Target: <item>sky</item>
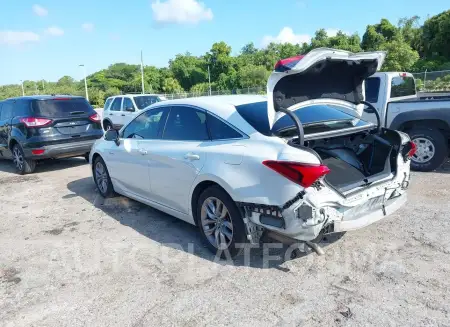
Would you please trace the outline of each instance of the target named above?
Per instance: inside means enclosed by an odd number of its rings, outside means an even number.
[[[132,0],[125,1],[109,0],[0,0],[2,16],[0,23],[0,85],[17,83],[21,80],[44,80],[55,81],[66,74],[78,80],[83,78],[83,70],[79,65],[84,64],[88,75],[118,61],[137,65],[140,61],[140,51],[143,51],[144,64],[164,67],[176,54],[188,51],[197,56],[208,51],[214,42],[224,41],[232,46],[233,54],[237,54],[246,43],[253,42],[259,48],[272,41],[296,43],[310,40],[318,28],[325,28],[332,34],[339,30],[349,33],[357,32],[362,37],[367,25],[378,23],[383,17],[396,24],[401,17],[420,16],[422,21],[428,17],[449,9],[448,0],[380,0],[369,2],[353,0],[338,1],[324,0]]]

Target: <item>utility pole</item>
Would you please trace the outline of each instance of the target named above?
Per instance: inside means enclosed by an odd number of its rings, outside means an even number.
[[[42,81],[42,88],[44,95],[45,93],[45,83],[43,79]]]
[[[145,94],[144,83],[144,72],[143,57],[143,53],[141,49],[141,76],[142,90],[142,94]]]
[[[208,64],[208,73],[209,87],[209,94],[211,97],[211,83],[210,72],[210,68]]]
[[[78,65],[81,67],[83,67],[84,75],[85,90],[86,96],[86,100],[89,102],[88,90],[87,85],[86,72],[85,65],[83,64]]]
[[[38,95],[39,94],[38,87],[37,81],[36,83],[35,81],[35,85],[36,95]]]
[[[19,81],[21,82],[22,94],[24,96],[25,96],[24,85],[23,84],[23,80]]]

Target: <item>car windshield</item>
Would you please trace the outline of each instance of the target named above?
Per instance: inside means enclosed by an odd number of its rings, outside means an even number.
[[[41,100],[34,100],[32,103],[32,108],[35,115],[42,117],[67,117],[95,113],[95,112],[88,102],[83,98],[53,98],[55,99]]]
[[[306,134],[316,133],[357,126],[369,125],[370,123],[360,120],[356,113],[346,112],[345,109],[338,106],[326,105],[312,105],[293,111],[293,112],[301,121]],[[236,106],[238,113],[251,125],[259,132],[268,136],[273,135],[286,136],[295,135],[296,132],[294,123],[290,117],[285,115],[276,122],[270,130],[267,112],[267,101],[260,102]]]
[[[138,109],[143,109],[157,102],[159,102],[161,101],[158,96],[148,96],[142,95],[144,96],[138,96],[134,97],[134,100]]]

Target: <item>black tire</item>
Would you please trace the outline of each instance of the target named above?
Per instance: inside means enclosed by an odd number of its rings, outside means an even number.
[[[107,120],[106,119],[103,123],[103,127],[104,131],[108,131],[106,130],[112,129],[112,124]]]
[[[448,156],[448,146],[447,141],[443,134],[439,130],[435,129],[419,128],[414,128],[410,130],[409,129],[408,133],[412,141],[416,140],[418,142],[421,140],[429,140],[434,148],[434,154],[429,160],[422,162],[415,160],[415,156],[417,158],[420,153],[418,150],[411,160],[411,169],[415,171],[420,171],[427,172],[432,171],[440,167],[444,162]]]
[[[105,163],[103,159],[99,156],[94,160],[94,162],[92,167],[94,179],[97,188],[100,194],[105,198],[110,198],[115,196],[115,194],[111,180],[110,176]],[[96,170],[96,169],[100,167],[97,165],[99,165],[103,166],[105,174],[102,178],[100,178],[100,174],[98,174]],[[102,183],[104,180],[104,184]]]
[[[246,229],[241,213],[233,200],[223,189],[218,186],[211,186],[202,192],[197,202],[196,215],[196,219],[203,241],[212,253],[221,257],[222,258],[233,258],[241,254],[244,248],[244,244],[247,243]],[[232,236],[230,244],[225,248],[220,249],[212,243],[206,234],[202,222],[202,218],[203,205],[206,200],[211,198],[215,198],[221,201],[228,211],[227,219],[232,223]]]
[[[29,174],[34,172],[36,167],[36,161],[29,159],[25,158],[25,156],[24,152],[22,148],[19,144],[15,144],[12,149],[13,161],[15,165],[16,171],[19,175]]]

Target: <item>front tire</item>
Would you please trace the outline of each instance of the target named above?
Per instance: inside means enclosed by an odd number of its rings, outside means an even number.
[[[246,229],[240,212],[235,203],[227,193],[218,186],[211,186],[202,192],[198,200],[197,207],[197,221],[203,241],[212,253],[223,258],[233,258],[239,255],[243,250],[247,240],[246,235]]]
[[[447,141],[443,134],[437,129],[414,128],[408,132],[412,141],[416,144],[417,149],[415,154],[411,159],[411,169],[417,171],[429,172],[439,168],[444,162],[448,156],[448,148]]]
[[[29,159],[25,158],[25,155],[23,150],[19,144],[15,144],[12,150],[13,160],[16,170],[17,173],[21,175],[33,173],[36,167],[36,161]]]
[[[105,163],[101,157],[97,157],[94,161],[93,166],[93,174],[95,183],[101,195],[105,198],[109,198],[114,196],[115,194],[111,180]]]

